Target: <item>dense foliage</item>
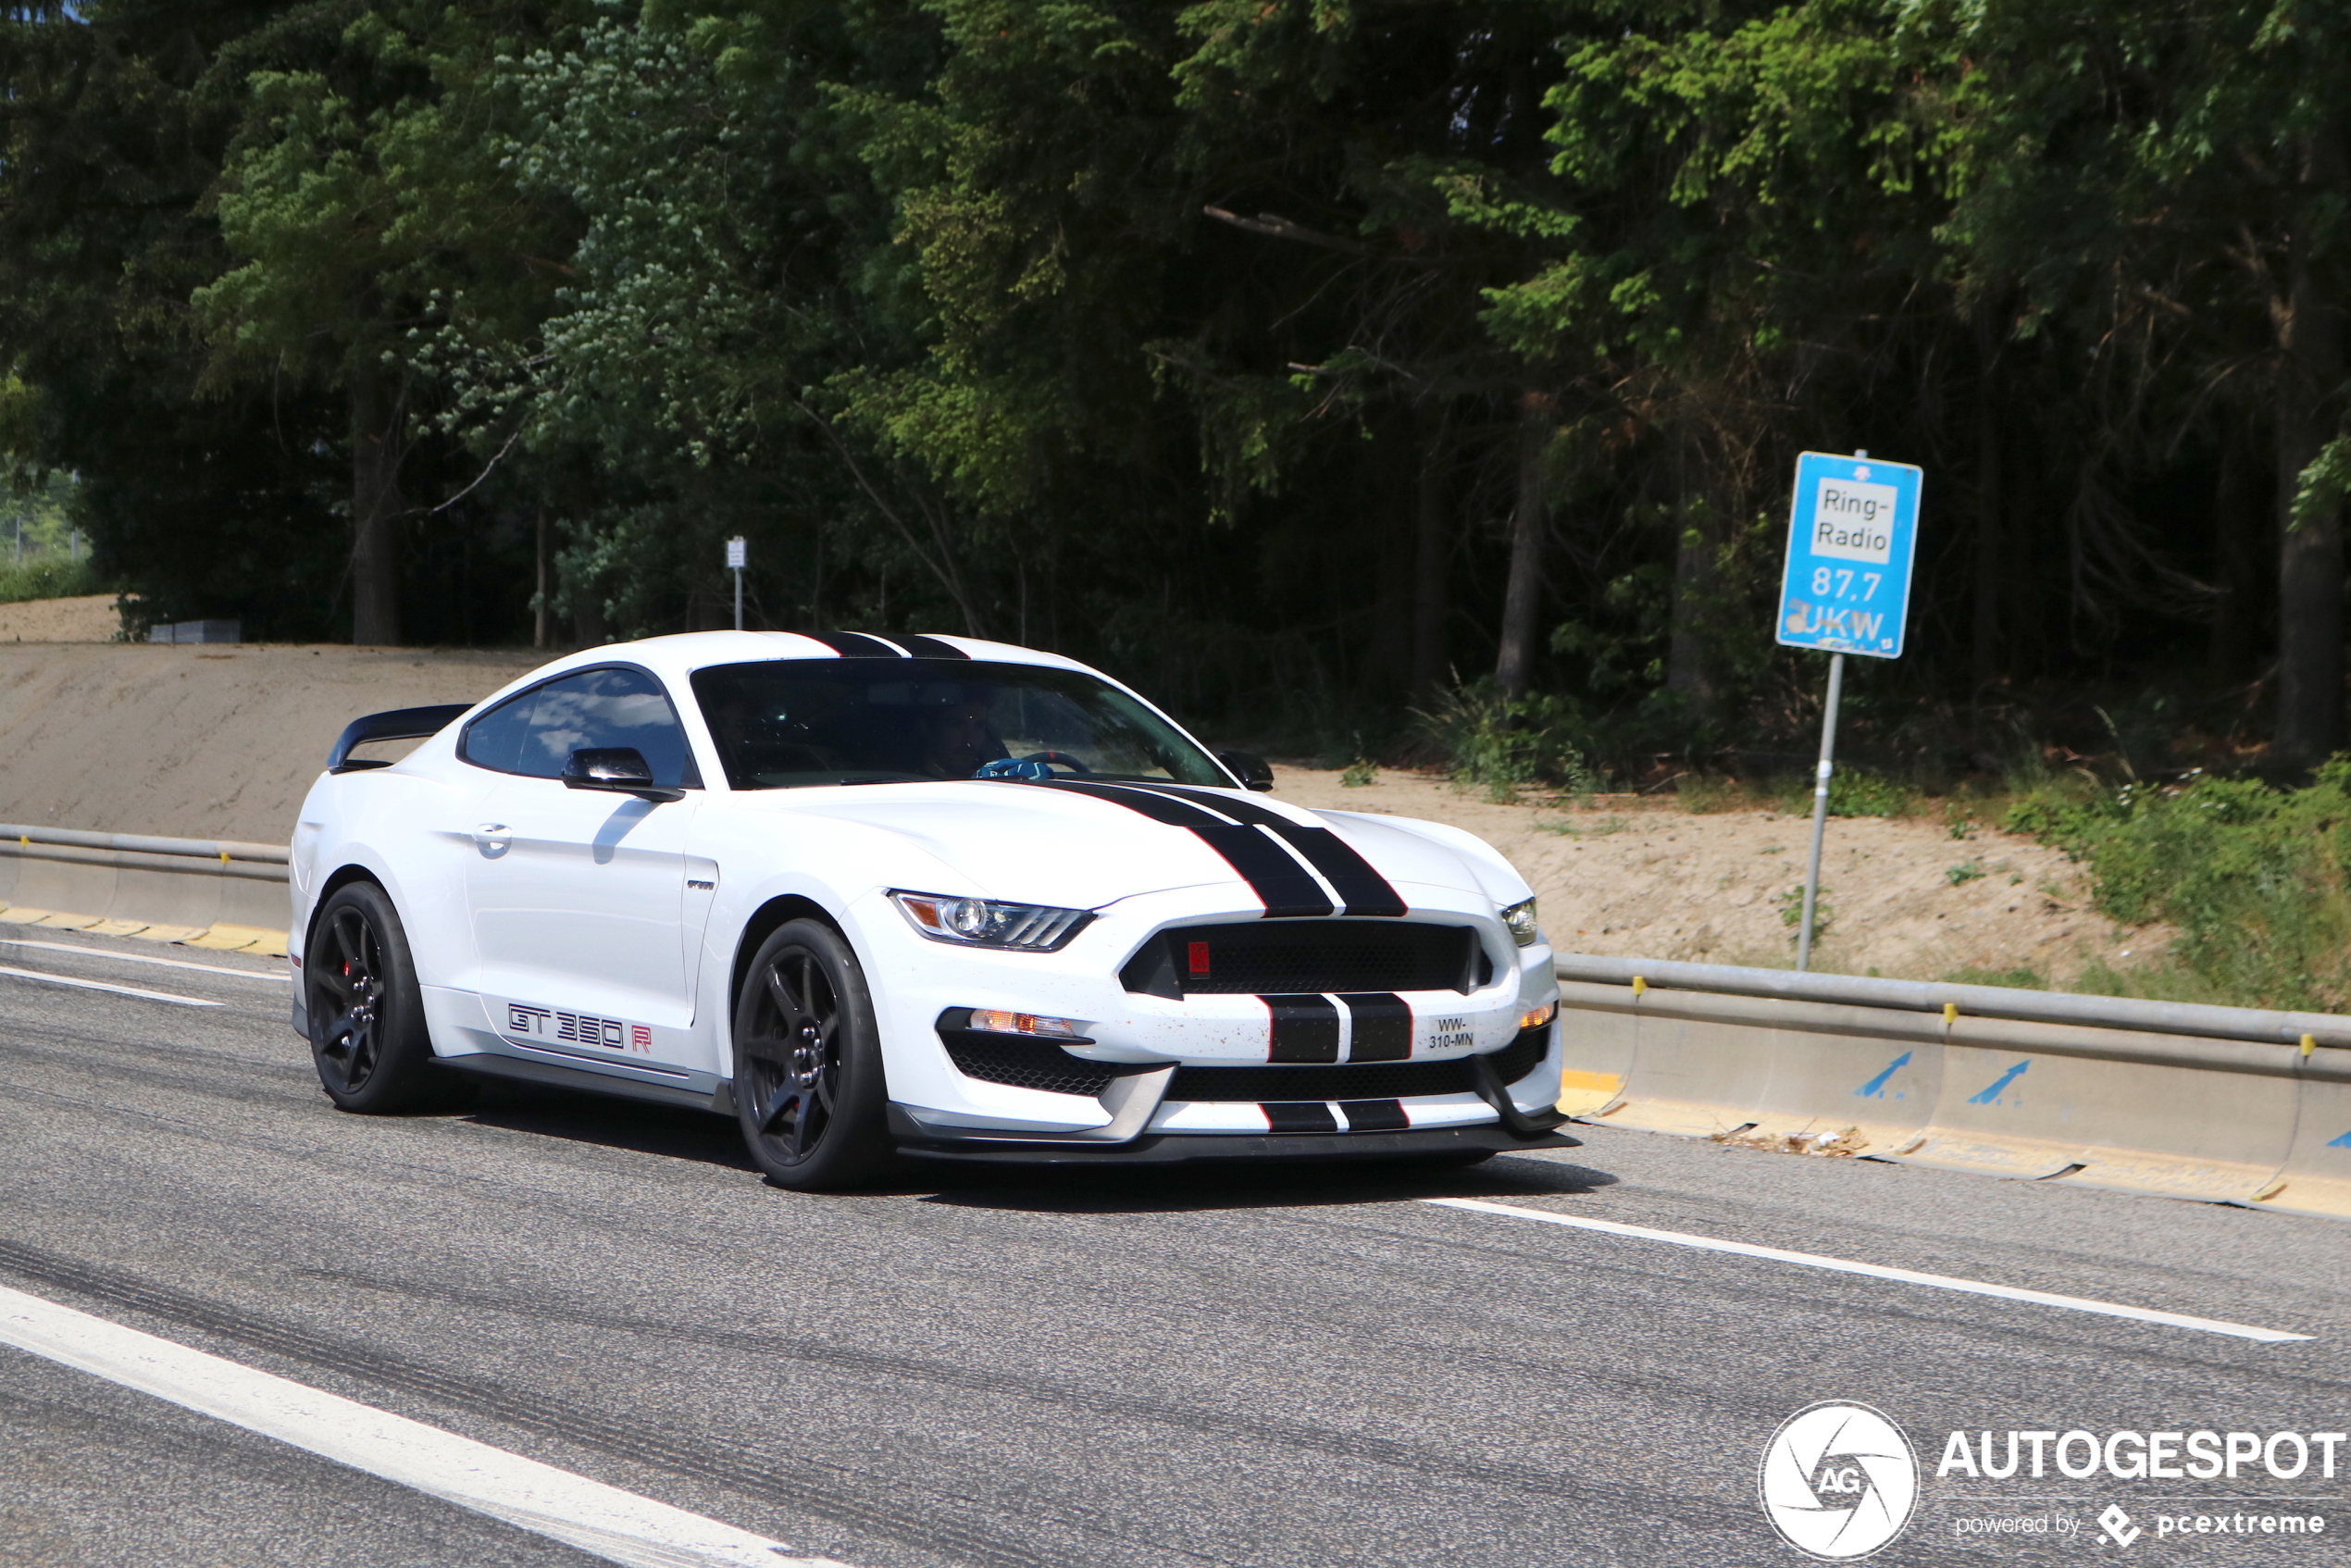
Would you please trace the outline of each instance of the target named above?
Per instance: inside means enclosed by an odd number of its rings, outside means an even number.
[[[2085,989],[2156,989],[2179,1000],[2212,1001],[2249,1006],[2336,1012],[2351,1007],[2351,760],[2337,758],[2320,766],[2308,787],[2282,790],[2254,779],[2198,779],[2180,788],[2133,787],[2092,793],[2046,786],[2016,803],[2006,825],[2056,842],[2092,864],[2099,911],[2124,925],[2163,921],[2178,928],[2168,966],[2151,975],[2091,975]]]
[[[236,614],[258,635],[423,641],[570,641],[722,624],[721,541],[747,536],[752,624],[964,630],[1065,649],[1207,714],[1372,754],[1407,730],[1476,736],[1494,776],[1799,759],[1820,671],[1769,639],[1786,479],[1798,450],[1867,450],[1928,469],[1911,654],[1855,674],[1851,736],[1890,765],[1990,767],[2072,713],[2102,734],[2158,710],[2225,753],[2309,766],[2342,741],[2346,242],[2351,152],[2351,0],[81,0],[0,4],[0,445],[23,475],[68,469],[103,572],[158,618]]]

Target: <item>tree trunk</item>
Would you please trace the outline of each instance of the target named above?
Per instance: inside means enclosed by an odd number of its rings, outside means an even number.
[[[2264,537],[2271,520],[2259,484],[2258,455],[2233,438],[2222,445],[2213,503],[2213,531],[2215,593],[2208,628],[2207,674],[2215,684],[2231,685],[2247,678],[2255,660],[2255,632],[2262,609],[2261,577]]]
[[[600,647],[610,641],[603,600],[600,592],[591,581],[581,581],[575,584],[572,591],[576,639],[579,647]]]
[[[2289,240],[2284,294],[2275,305],[2280,356],[2276,393],[2277,515],[2280,522],[2279,599],[2279,698],[2273,759],[2286,767],[2307,768],[2325,759],[2340,742],[2342,702],[2342,600],[2345,560],[2339,505],[2296,526],[2292,514],[2301,475],[2334,433],[2344,366],[2341,317],[2315,274],[2312,254],[2318,193],[2340,192],[2344,184],[2340,123],[2330,121],[2305,143],[2303,211]]]
[[[1677,418],[1672,429],[1670,467],[1674,495],[1675,549],[1667,659],[1666,689],[1683,697],[1694,717],[1709,716],[1715,695],[1712,650],[1708,631],[1716,596],[1715,516],[1699,477],[1704,467],[1687,418]]]
[[[353,440],[352,553],[353,641],[362,645],[394,645],[401,641],[399,521],[404,506],[398,481],[406,389],[391,387],[379,367],[355,366],[348,379]]]
[[[1972,668],[1972,684],[1978,700],[2005,673],[2006,651],[2001,642],[2001,588],[2005,563],[2002,504],[2002,456],[1997,417],[1995,369],[1998,346],[1996,326],[1988,300],[1977,302],[1974,325],[1978,367],[1976,406],[1976,537],[1974,541]]]
[[[1450,453],[1444,409],[1424,405],[1417,419],[1419,465],[1415,525],[1411,687],[1414,703],[1426,706],[1447,679],[1448,577],[1450,554],[1449,488]]]
[[[550,620],[550,528],[545,507],[536,508],[534,557],[535,565],[534,625],[532,647],[536,650],[544,650],[548,645]]]
[[[1531,392],[1523,397],[1516,446],[1517,492],[1496,677],[1504,696],[1514,699],[1524,695],[1530,683],[1541,582],[1543,543],[1549,519],[1540,463],[1551,432],[1551,399]]]
[[[1377,612],[1370,635],[1371,672],[1382,690],[1409,690],[1412,678],[1414,586],[1416,566],[1416,480],[1420,467],[1419,422],[1411,407],[1399,402],[1384,409],[1369,474],[1376,488],[1377,545]]]

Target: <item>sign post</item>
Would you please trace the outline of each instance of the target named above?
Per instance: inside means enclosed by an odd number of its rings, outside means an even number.
[[[746,539],[742,536],[734,536],[726,541],[726,566],[734,573],[734,630],[743,630],[743,602],[742,573],[746,566],[747,554]]]
[[[1849,456],[1812,453],[1799,454],[1775,639],[1783,645],[1832,653],[1821,747],[1816,767],[1811,839],[1798,927],[1797,970],[1809,969],[1846,653],[1896,659],[1903,650],[1922,474],[1916,466],[1871,461],[1865,450]]]

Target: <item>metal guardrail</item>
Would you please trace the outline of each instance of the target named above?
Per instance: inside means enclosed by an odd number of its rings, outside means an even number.
[[[1563,1062],[1561,1109],[1588,1122],[1731,1141],[1795,1153],[1831,1152],[2019,1178],[2351,1218],[2351,1017],[1579,954],[1560,955]]]
[[[27,825],[0,824],[0,852],[11,844],[20,847],[48,845],[217,861],[223,863],[240,861],[284,865],[290,863],[289,846],[229,840],[202,840],[146,835],[111,833]]]
[[[1939,1012],[1949,1002],[1968,1015],[2300,1046],[2306,1037],[2318,1045],[2351,1046],[2351,1017],[2031,990],[1999,987],[1892,979],[1583,954],[1561,954],[1554,961],[1561,980],[1625,985],[1639,977],[1651,987],[1795,1001]]]
[[[25,824],[0,824],[0,922],[36,924],[223,947],[283,952],[292,867],[286,845],[93,831]]]

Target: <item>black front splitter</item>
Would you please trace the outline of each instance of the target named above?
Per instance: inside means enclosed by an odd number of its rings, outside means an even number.
[[[1289,1134],[1156,1134],[1116,1144],[989,1138],[946,1139],[932,1129],[920,1129],[895,1105],[890,1120],[902,1153],[914,1158],[968,1162],[1033,1164],[1170,1164],[1225,1160],[1294,1161],[1342,1161],[1519,1151],[1581,1147],[1579,1140],[1554,1132],[1521,1137],[1498,1125],[1410,1129],[1401,1131]]]

